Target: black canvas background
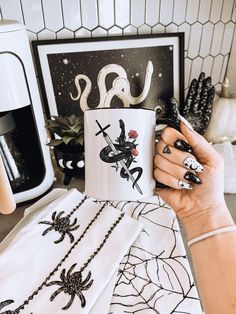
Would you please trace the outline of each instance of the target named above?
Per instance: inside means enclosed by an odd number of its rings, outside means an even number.
[[[97,77],[100,70],[105,66],[109,64],[119,64],[125,69],[130,85],[131,95],[135,97],[139,96],[143,89],[147,65],[148,61],[152,61],[154,69],[152,76],[151,86],[147,98],[139,105],[134,107],[154,108],[159,104],[173,96],[174,83],[173,80],[173,45],[166,46],[120,49],[95,51],[81,52],[48,54],[48,60],[53,86],[54,93],[59,115],[82,114],[80,107],[79,100],[75,101],[71,99],[69,92],[76,96],[77,92],[74,81],[76,75],[81,74],[87,75],[91,81],[92,85],[91,93],[88,98],[88,104],[91,109],[98,105],[100,97],[97,82]],[[113,80],[117,77],[117,74],[112,73],[106,76],[106,86],[107,90],[111,89]],[[119,98],[115,96],[112,100],[111,107],[122,107],[123,104]],[[85,82],[81,80],[82,93],[85,87]]]

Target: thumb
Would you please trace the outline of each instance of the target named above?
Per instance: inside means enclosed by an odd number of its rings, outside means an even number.
[[[182,121],[180,125],[180,128],[183,135],[184,135],[188,142],[192,147],[194,151],[194,154],[199,161],[205,163],[211,162],[213,157],[217,154],[213,147],[208,143],[206,139],[191,128],[181,119]]]

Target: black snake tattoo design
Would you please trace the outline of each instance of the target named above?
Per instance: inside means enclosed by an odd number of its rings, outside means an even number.
[[[138,133],[134,130],[129,130],[128,135],[129,139],[127,140],[125,133],[125,126],[124,122],[120,118],[119,124],[121,131],[119,136],[116,140],[115,143],[111,143],[104,147],[100,152],[100,156],[101,160],[107,163],[116,163],[112,167],[116,168],[116,172],[120,167],[120,176],[128,181],[135,173],[137,174],[136,178],[131,182],[133,182],[132,186],[134,190],[136,184],[142,175],[143,169],[139,167],[130,168],[133,163],[138,162],[134,159],[138,154],[136,140],[137,136],[138,138]],[[101,127],[98,121],[97,122],[98,126],[100,127],[100,131],[96,135],[100,134],[102,132],[105,139],[108,137],[110,138],[106,132],[104,132],[104,129],[108,129],[109,125],[104,128]]]

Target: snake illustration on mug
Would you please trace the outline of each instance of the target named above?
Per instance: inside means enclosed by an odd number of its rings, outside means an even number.
[[[99,121],[95,120],[100,130],[94,135],[102,134],[107,144],[100,152],[100,156],[101,160],[107,163],[116,164],[111,166],[117,171],[120,169],[119,173],[121,177],[127,179],[127,181],[131,180],[133,189],[136,188],[140,194],[143,194],[141,189],[138,184],[138,181],[142,175],[143,171],[142,167],[137,167],[131,168],[132,163],[138,162],[135,159],[138,155],[137,145],[136,142],[138,135],[137,130],[130,130],[128,133],[128,139],[126,138],[124,121],[121,118],[119,121],[120,130],[121,130],[120,134],[115,141],[115,144],[105,130],[109,128],[111,124],[109,124],[104,127],[100,125]],[[133,174],[137,173],[136,178]]]

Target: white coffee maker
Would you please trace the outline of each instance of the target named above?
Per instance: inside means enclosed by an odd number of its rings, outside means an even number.
[[[54,173],[50,156],[50,149],[47,145],[48,139],[40,96],[28,38],[25,25],[11,20],[4,20],[0,22],[0,153],[11,184],[15,199],[17,203],[28,201],[41,195],[51,187],[54,177]]]

